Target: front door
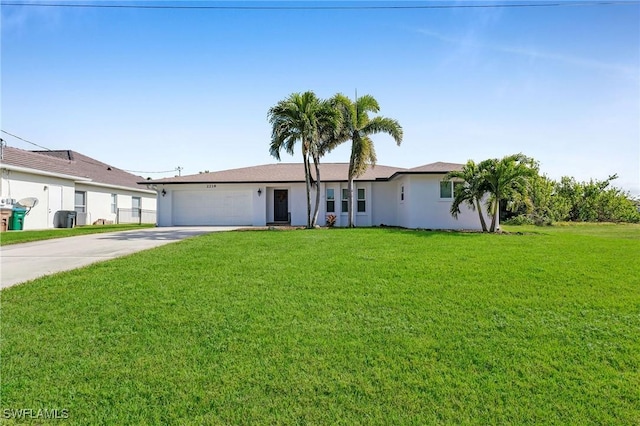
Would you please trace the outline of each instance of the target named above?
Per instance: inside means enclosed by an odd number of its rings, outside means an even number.
[[[288,190],[274,190],[274,222],[288,222]]]

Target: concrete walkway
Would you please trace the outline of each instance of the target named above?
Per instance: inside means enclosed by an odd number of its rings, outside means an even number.
[[[238,229],[237,227],[167,227],[165,228],[147,228],[138,230],[96,234],[47,240],[29,243],[17,244],[0,247],[1,265],[0,278],[0,288],[5,288],[46,275],[77,268],[96,262],[108,260],[195,236],[213,232],[227,231]]]

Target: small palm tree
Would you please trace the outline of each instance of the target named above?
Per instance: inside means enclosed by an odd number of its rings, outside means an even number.
[[[342,141],[351,139],[352,145],[348,174],[348,225],[352,228],[355,224],[353,203],[354,199],[353,180],[365,173],[369,166],[375,166],[377,160],[373,141],[369,136],[379,133],[386,133],[393,137],[398,146],[402,143],[403,131],[398,121],[390,118],[382,117],[369,118],[369,113],[377,113],[380,109],[379,105],[375,98],[369,95],[362,96],[353,102],[347,97],[341,94],[337,94],[333,97],[332,102],[342,115],[342,127],[335,138]]]
[[[481,206],[480,202],[486,191],[484,187],[483,176],[480,169],[473,160],[468,160],[461,171],[454,171],[450,172],[446,175],[445,180],[460,179],[463,183],[460,185],[454,185],[454,199],[450,211],[453,217],[457,219],[460,212],[460,207],[463,203],[468,205],[472,211],[478,211],[481,226],[483,232],[487,232],[487,226]]]
[[[483,181],[482,186],[490,196],[487,203],[489,212],[492,216],[492,219],[489,231],[495,233],[499,212],[500,201],[509,198],[515,193],[525,193],[527,189],[527,184],[529,179],[537,175],[537,168],[534,160],[520,153],[507,156],[501,159],[491,159],[483,161],[478,165]]]

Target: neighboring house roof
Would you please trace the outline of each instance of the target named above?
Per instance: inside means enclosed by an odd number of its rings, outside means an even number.
[[[436,162],[409,169],[405,172],[410,173],[447,173],[451,171],[457,171],[462,170],[464,164],[441,162]]]
[[[183,176],[179,176],[148,181],[140,182],[140,184],[179,184],[202,183],[270,183],[305,182],[304,167],[302,163],[276,163],[256,166]],[[363,181],[388,180],[397,175],[402,174],[445,173],[462,168],[462,164],[440,162],[425,165],[413,169],[409,169],[379,165],[368,168],[366,172],[354,180]],[[322,182],[347,182],[349,163],[321,163],[320,168]],[[312,164],[312,177],[315,178],[315,171]]]
[[[112,186],[123,187],[138,191],[142,190],[138,183],[144,178],[130,173],[71,150],[41,151],[29,151],[5,146],[2,150],[2,166],[9,169],[10,166],[53,174],[65,175],[69,178],[74,178],[79,182],[91,184],[102,184]]]

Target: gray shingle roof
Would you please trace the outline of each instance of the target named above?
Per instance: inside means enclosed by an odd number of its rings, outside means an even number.
[[[11,147],[3,147],[3,153],[2,164],[53,173],[64,174],[87,179],[95,183],[126,187],[139,191],[143,189],[138,183],[145,178],[132,174],[74,151],[68,150],[44,151],[29,151]]]
[[[251,183],[304,182],[304,168],[302,163],[277,163],[198,174],[172,177],[140,182],[145,183],[163,184],[176,183],[184,184],[191,183]],[[363,175],[355,180],[360,181],[386,180],[398,174],[413,173],[446,173],[452,170],[458,170],[463,165],[454,163],[444,163],[438,162],[410,169],[378,165],[369,168]],[[320,165],[321,179],[325,182],[334,182],[347,181],[349,163],[323,163]]]
[[[451,171],[458,171],[462,169],[464,165],[463,164],[442,162],[436,162],[428,164],[409,169],[408,168],[408,172],[413,173],[447,173]]]

